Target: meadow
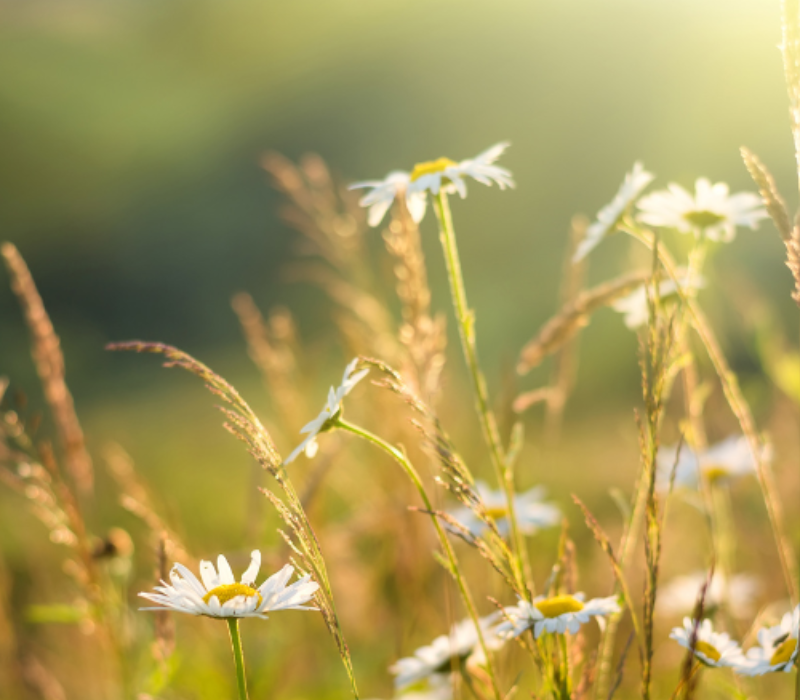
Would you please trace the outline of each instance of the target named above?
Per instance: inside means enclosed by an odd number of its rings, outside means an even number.
[[[690,141],[693,154],[725,149],[724,171],[696,171],[701,155],[662,178],[658,150],[636,153],[637,136],[578,109],[553,110],[552,142],[590,122],[598,151],[583,153],[585,168],[556,161],[552,143],[503,138],[515,122],[478,111],[481,129],[455,126],[444,157],[432,134],[410,128],[375,157],[280,153],[243,144],[281,233],[260,248],[223,240],[226,220],[197,192],[196,239],[170,239],[169,226],[142,236],[141,248],[84,239],[68,254],[55,211],[74,222],[125,221],[112,183],[77,158],[74,191],[59,193],[46,213],[27,189],[5,213],[8,232],[1,249],[8,292],[0,307],[0,699],[398,698],[406,699],[800,698],[800,527],[798,306],[800,302],[800,232],[793,206],[800,165],[800,4],[786,0],[771,17],[786,85],[745,77],[773,89],[789,122],[744,119],[736,125],[750,149],[703,121]],[[218,49],[237,69],[271,59],[231,40]],[[162,120],[163,148],[187,171],[207,157],[179,148]],[[199,36],[228,36],[214,9],[198,13]],[[297,41],[325,42],[338,28],[315,19]],[[488,16],[470,6],[451,26],[466,35]],[[431,98],[450,113],[467,84],[439,94],[431,77]],[[772,171],[773,134],[782,129],[782,163]],[[21,138],[11,162],[25,164],[32,142]],[[539,209],[546,232],[539,239],[526,228]],[[674,114],[693,109],[691,96],[678,91]],[[275,46],[303,64],[273,25]],[[281,9],[269,18],[293,27],[294,10]],[[43,191],[62,181],[56,170],[45,169]],[[138,292],[117,303],[114,292],[129,283]],[[285,85],[273,75],[263,79],[278,96]],[[621,91],[612,110],[630,111]],[[565,202],[582,212],[559,218]],[[571,193],[559,201],[556,179]],[[231,83],[227,99],[244,101]],[[302,120],[288,141],[302,139]],[[25,15],[26,32],[40,19]],[[579,50],[569,60],[590,64]]]

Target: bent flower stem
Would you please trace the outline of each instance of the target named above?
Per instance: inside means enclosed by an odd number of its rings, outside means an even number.
[[[512,545],[517,556],[515,576],[523,589],[525,578],[524,573],[530,571],[525,546],[518,525],[514,504],[514,488],[513,479],[501,443],[495,419],[490,407],[486,383],[479,365],[475,337],[473,312],[469,309],[451,214],[445,191],[440,189],[434,200],[454,308],[459,327],[459,333],[465,358],[472,380],[476,409],[483,433],[491,454],[497,480],[505,492]]]
[[[432,504],[418,473],[406,456],[399,450],[378,436],[360,427],[345,421],[339,415],[332,426],[347,431],[371,443],[389,454],[403,469],[411,480],[418,492],[426,510],[430,515],[442,547],[446,555],[450,570],[455,579],[465,606],[471,619],[475,626],[479,645],[486,659],[486,668],[496,700],[502,700],[493,665],[493,661],[481,625],[477,610],[466,582],[460,570],[455,554],[434,510]]]

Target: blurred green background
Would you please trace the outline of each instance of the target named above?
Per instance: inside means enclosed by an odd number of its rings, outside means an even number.
[[[674,181],[690,188],[699,175],[729,182],[733,190],[754,189],[737,151],[746,144],[768,164],[793,207],[796,177],[780,54],[779,0],[409,0],[399,3],[358,0],[115,0],[0,0],[0,238],[14,242],[28,262],[64,346],[68,379],[92,449],[112,439],[123,444],[170,508],[176,509],[202,554],[240,543],[242,512],[191,511],[183,497],[201,500],[225,490],[246,505],[252,478],[244,451],[217,429],[211,402],[192,379],[159,371],[152,360],[108,354],[106,342],[136,338],[176,344],[226,375],[258,409],[266,405],[258,376],[250,363],[229,300],[236,291],[248,290],[262,309],[285,303],[297,316],[303,338],[317,348],[323,383],[337,381],[344,357],[332,344],[331,305],[317,289],[285,279],[285,264],[295,258],[298,237],[278,219],[279,201],[258,161],[266,150],[296,158],[308,151],[319,153],[344,182],[376,177],[439,156],[464,159],[503,139],[513,144],[501,162],[513,172],[519,187],[510,193],[471,185],[469,199],[452,203],[471,303],[477,311],[479,347],[495,395],[521,347],[555,310],[570,218],[579,211],[591,217],[612,197],[635,159],[658,176],[654,188]],[[745,381],[758,370],[753,344],[735,309],[749,293],[764,297],[788,328],[797,328],[782,244],[769,221],[758,232],[744,231],[715,258],[702,299]],[[637,458],[630,408],[639,395],[635,337],[611,311],[600,312],[584,336],[578,387],[567,417],[579,423],[604,413],[586,437],[596,445],[625,429],[629,473]],[[22,318],[7,284],[0,287],[0,371],[42,405]],[[622,235],[604,243],[591,257],[590,281],[608,279],[628,263],[630,243]],[[432,215],[422,224],[435,308],[449,312],[447,288]],[[24,546],[24,535],[7,532],[7,551]],[[451,374],[462,370],[455,343],[450,344]]]
[[[407,2],[218,0],[54,1],[0,2],[0,230],[25,256],[63,343],[69,382],[91,446],[98,449],[111,438],[126,446],[155,483],[185,464],[204,474],[210,491],[232,476],[219,474],[218,464],[248,458],[221,433],[197,429],[217,423],[209,402],[188,378],[166,375],[145,358],[122,357],[104,351],[105,342],[135,338],[173,343],[203,360],[238,386],[257,407],[264,406],[260,381],[247,356],[229,298],[246,289],[264,311],[279,302],[295,312],[303,338],[319,349],[321,382],[338,379],[344,357],[328,344],[334,332],[330,303],[315,287],[286,281],[283,269],[296,255],[298,237],[278,217],[279,197],[258,161],[270,149],[294,158],[317,151],[344,182],[373,177],[434,157],[468,158],[501,139],[513,142],[501,163],[513,171],[519,187],[507,193],[473,184],[469,198],[453,205],[471,304],[477,309],[479,348],[495,396],[514,364],[518,351],[555,310],[569,221],[577,211],[591,216],[615,194],[624,174],[638,158],[659,177],[654,187],[676,181],[690,188],[698,175],[729,182],[734,190],[753,188],[737,151],[745,143],[769,165],[792,205],[795,178],[781,61],[778,0],[670,0],[411,1]],[[768,221],[757,232],[740,231],[734,244],[719,251],[708,274],[713,282],[701,296],[744,380],[756,367],[755,353],[734,307],[748,288],[763,296],[792,329],[794,308],[781,242]],[[585,332],[577,392],[567,414],[580,421],[617,406],[625,426],[639,394],[635,339],[612,311],[603,311]],[[41,405],[25,328],[15,300],[5,284],[0,290],[0,371]],[[422,223],[435,308],[451,313],[435,225],[431,215]],[[590,281],[607,279],[629,263],[630,242],[618,235],[592,253]],[[451,372],[459,379],[462,365],[450,342]]]
[[[236,290],[249,290],[264,308],[279,300],[298,311],[306,335],[325,334],[328,314],[308,288],[282,283],[281,270],[296,238],[277,219],[276,202],[258,158],[268,148],[293,157],[315,150],[346,180],[374,177],[440,155],[463,159],[502,139],[513,143],[502,163],[514,172],[519,189],[502,194],[479,187],[454,208],[468,283],[480,324],[482,352],[490,368],[511,359],[553,309],[569,218],[578,211],[592,215],[609,200],[634,160],[641,159],[663,185],[673,180],[690,187],[700,175],[753,189],[737,152],[744,143],[761,156],[790,195],[795,179],[779,51],[779,0],[674,0],[667,2],[620,0],[377,2],[146,0],[105,2],[1,2],[0,7],[0,232],[25,255],[66,346],[73,389],[83,404],[119,381],[122,364],[101,350],[107,340],[135,337],[173,342],[203,357],[222,355],[241,344],[228,299]],[[783,301],[790,276],[782,267],[780,242],[767,222],[759,233],[742,232],[718,268],[742,266],[763,292]],[[9,292],[1,292],[0,307],[3,370],[20,377],[27,365],[24,335]],[[618,335],[592,335],[607,387],[615,384],[626,363],[615,351]],[[626,244],[622,239],[604,244],[593,259],[593,278],[608,277]],[[436,240],[429,235],[431,274],[436,290],[444,291]]]

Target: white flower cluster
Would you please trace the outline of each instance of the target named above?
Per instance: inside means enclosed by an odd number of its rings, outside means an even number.
[[[759,629],[758,644],[744,653],[738,644],[725,633],[714,632],[710,619],[699,622],[685,617],[683,626],[672,630],[670,637],[687,649],[692,648],[695,656],[704,664],[711,667],[727,667],[744,676],[758,676],[773,672],[790,672],[797,663],[798,653],[798,639],[800,628],[800,605],[785,614],[778,625]]]

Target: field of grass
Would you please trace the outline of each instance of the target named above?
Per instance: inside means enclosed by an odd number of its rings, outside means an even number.
[[[174,242],[147,251],[165,280],[131,304],[131,320],[153,317],[166,336],[131,339],[121,313],[100,333],[76,305],[66,310],[13,235],[1,248],[9,293],[0,352],[0,700],[183,700],[346,697],[421,700],[748,698],[799,700],[800,361],[796,304],[800,304],[800,235],[789,196],[796,173],[770,169],[746,148],[733,183],[747,170],[753,182],[730,187],[687,164],[685,189],[637,164],[591,190],[606,193],[598,215],[564,220],[556,254],[546,235],[540,259],[526,268],[513,215],[503,218],[502,198],[541,196],[505,162],[536,157],[523,144],[500,143],[464,160],[441,158],[438,149],[416,163],[388,161],[358,182],[340,177],[341,166],[311,154],[292,160],[271,151],[259,158],[290,245],[271,243],[264,263],[198,238],[198,250],[221,270],[208,289],[250,289],[230,296],[189,284],[176,262],[194,252]],[[783,0],[780,26],[794,155],[800,163],[800,6]],[[305,42],[356,26],[346,29],[313,21]],[[43,236],[33,258],[60,270]],[[225,54],[243,71],[249,51],[226,45]],[[76,253],[75,286],[92,264]],[[8,221],[33,221],[19,200]],[[305,292],[283,296],[274,290],[300,283]],[[102,293],[91,292],[86,309],[103,307]],[[114,183],[90,185],[113,200]],[[283,83],[274,75],[266,82],[280,95]],[[171,313],[189,309],[185,325]],[[232,85],[229,100],[246,100]],[[428,133],[413,148],[431,146]]]

